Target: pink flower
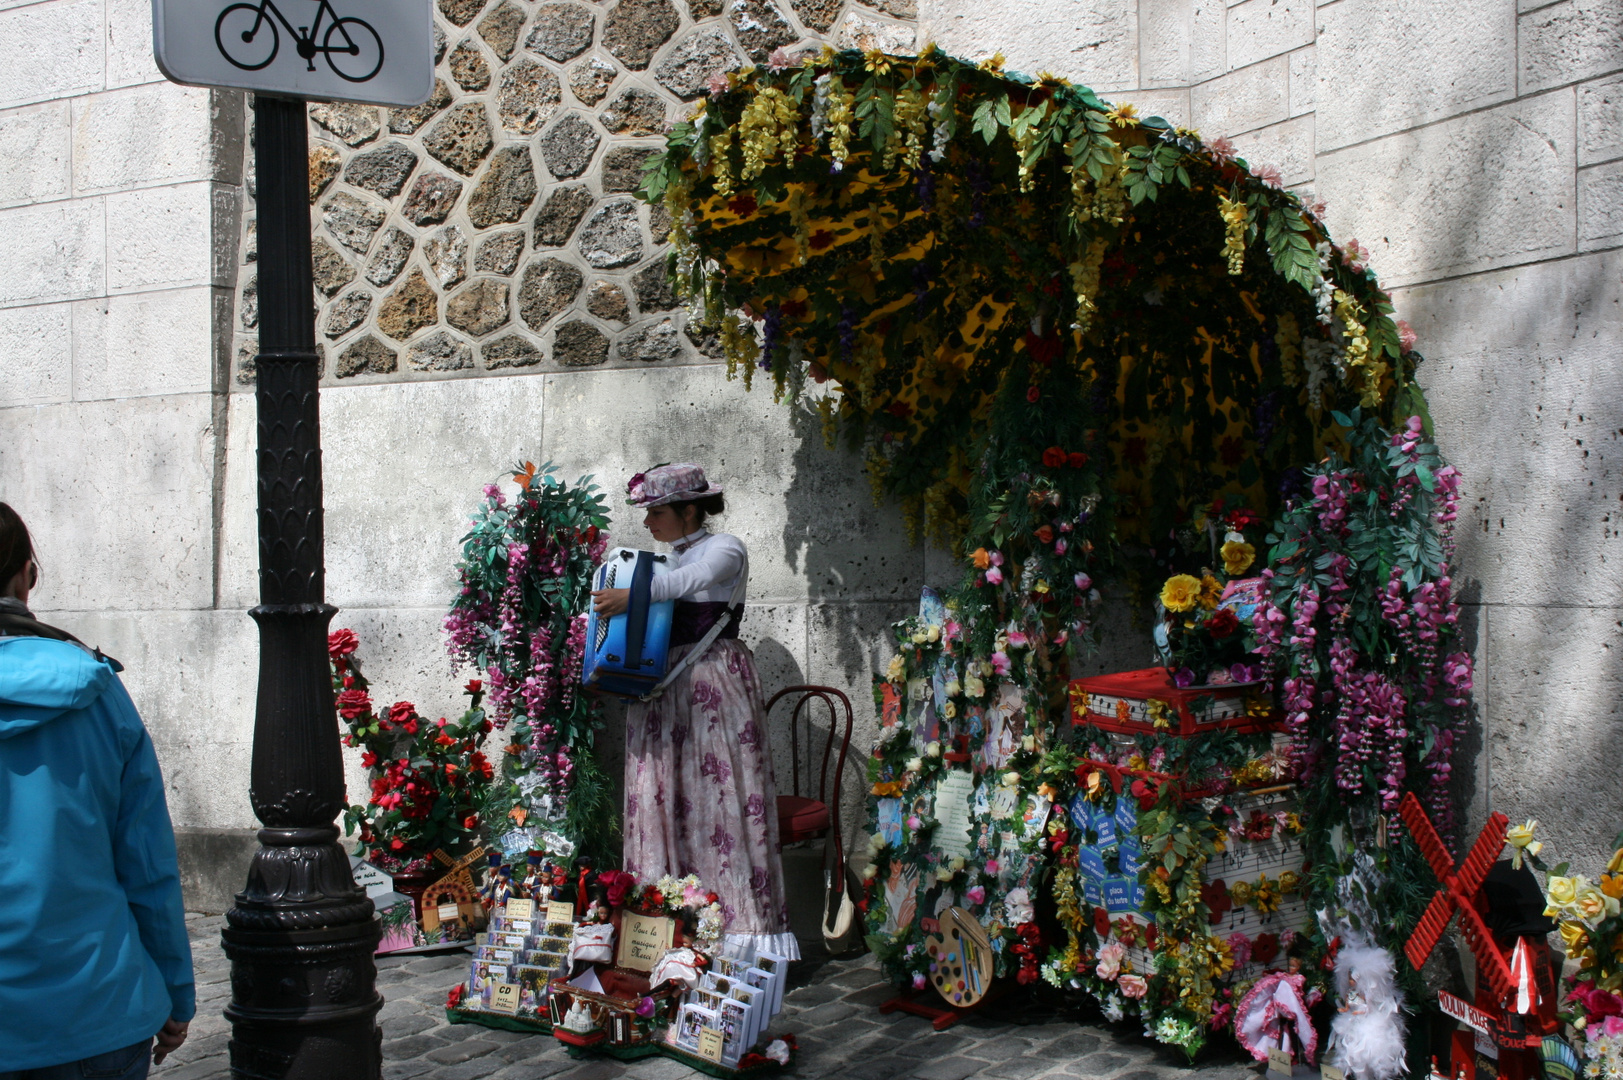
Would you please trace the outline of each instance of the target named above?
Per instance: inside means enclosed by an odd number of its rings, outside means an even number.
[[[1001,567],[1004,563],[1004,558],[1001,552],[995,550],[989,553],[989,559],[994,567]]]
[[[1396,323],[1400,344],[1400,348],[1403,353],[1407,353],[1413,349],[1417,341],[1417,334],[1408,322],[1400,319]]]
[[[1273,165],[1256,165],[1251,168],[1251,174],[1269,187],[1277,190],[1283,188],[1283,180],[1282,175],[1278,167]]]
[[[906,823],[909,829],[916,832],[920,829],[922,823],[920,818],[916,816],[909,816]]]
[[[1227,137],[1219,137],[1206,143],[1206,148],[1215,160],[1222,165],[1231,162],[1237,157],[1237,151],[1233,143]]]
[[[1029,646],[1029,639],[1027,635],[1018,630],[1010,630],[1007,636],[1009,645],[1015,648],[1023,648]]]
[[[1064,555],[1068,548],[1068,543],[1064,537],[1060,537],[1055,542],[1055,551],[1057,555]]]
[[[706,83],[709,93],[712,98],[718,97],[728,89],[728,80],[726,74],[718,71],[710,75]]]
[[[793,66],[793,62],[783,47],[779,46],[770,53],[767,59],[767,66],[770,71],[776,73]]]
[[[991,659],[995,672],[1000,675],[1009,675],[1011,666],[1010,660],[1006,653],[999,651],[993,654]]]
[[[1360,273],[1365,269],[1370,257],[1370,251],[1364,247],[1354,238],[1348,240],[1341,250],[1342,262],[1355,273]]]
[[[985,890],[983,886],[975,885],[966,890],[966,897],[972,905],[979,905],[983,903],[985,899]]]
[[[1133,974],[1123,974],[1118,981],[1118,985],[1125,996],[1130,999],[1140,999],[1144,997],[1148,989],[1147,981],[1141,976]]]
[[[999,864],[996,859],[988,859],[985,865],[985,874],[996,876],[999,870]]]
[[[1115,981],[1120,974],[1120,965],[1126,953],[1126,946],[1118,940],[1112,940],[1098,951],[1098,961],[1095,971],[1096,976],[1107,981]]]
[[[913,977],[913,985],[915,989],[922,990],[927,984],[926,976],[921,973],[916,973]]]
[[[1092,586],[1091,576],[1084,572],[1080,572],[1073,576],[1073,583],[1076,589],[1080,592],[1087,592]]]
[[[1614,1037],[1619,1035],[1623,1035],[1623,1017],[1613,1016],[1606,1016],[1602,1022],[1602,1028],[1604,1036]]]
[[[1003,581],[1003,573],[998,567],[994,566],[985,571],[985,576],[986,582],[990,585],[1000,585]]]
[[[1327,203],[1323,200],[1309,196],[1302,199],[1302,207],[1304,212],[1321,221],[1325,218],[1327,211]]]

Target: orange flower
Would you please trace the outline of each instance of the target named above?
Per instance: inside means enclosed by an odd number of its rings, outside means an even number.
[[[1623,900],[1623,874],[1602,874],[1599,887],[1605,896]]]
[[[1045,524],[1037,528],[1034,534],[1038,540],[1045,544],[1053,543],[1054,531],[1050,525]]]
[[[984,547],[976,549],[972,556],[974,565],[977,569],[984,570],[991,565],[989,552]]]

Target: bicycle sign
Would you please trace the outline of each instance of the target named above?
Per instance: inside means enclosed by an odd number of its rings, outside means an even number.
[[[431,0],[153,0],[154,50],[159,67],[173,82],[250,90],[314,100],[338,100],[397,106],[411,106],[426,100],[433,87]]]

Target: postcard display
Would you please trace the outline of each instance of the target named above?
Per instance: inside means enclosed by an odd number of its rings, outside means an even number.
[[[773,954],[729,955],[700,951],[684,933],[682,917],[662,911],[645,912],[593,902],[585,919],[577,922],[573,903],[512,897],[491,912],[487,932],[476,935],[467,982],[453,991],[446,1010],[450,1020],[513,1030],[549,1032],[578,1052],[599,1052],[627,1060],[661,1053],[713,1075],[742,1075],[775,1070],[787,1064],[794,1045],[793,1038],[767,1039],[770,1022],[782,1008],[789,961]]]

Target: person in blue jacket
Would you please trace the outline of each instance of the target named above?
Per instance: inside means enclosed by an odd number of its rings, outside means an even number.
[[[26,527],[12,508],[0,501],[0,1080],[77,1080],[86,1076],[138,1080],[184,1041],[195,1007],[194,981],[180,889],[175,841],[153,743],[120,679],[118,663],[31,617],[26,601],[40,574]]]

